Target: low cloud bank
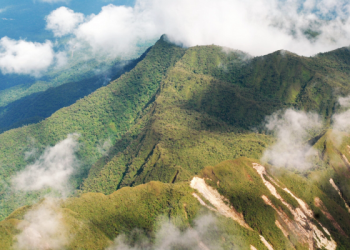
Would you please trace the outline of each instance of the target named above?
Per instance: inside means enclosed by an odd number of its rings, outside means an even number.
[[[308,113],[301,111],[297,111],[289,109],[282,113],[278,112],[268,117],[266,127],[269,131],[274,132],[277,138],[277,142],[266,150],[263,155],[262,161],[269,162],[274,165],[279,166],[292,167],[300,169],[309,168],[311,165],[307,158],[318,153],[307,142],[311,135],[315,134],[322,129],[323,125],[319,116],[314,113]]]
[[[350,133],[350,96],[346,96],[348,97],[340,97],[338,100],[339,106],[340,104],[339,112],[333,115],[332,120],[332,125],[333,131],[332,129],[332,134],[336,143],[339,145],[343,142],[343,138],[346,134]]]
[[[281,49],[288,50],[303,55],[311,55],[349,45],[350,31],[350,21],[349,17],[350,3],[344,0],[338,1],[330,1],[324,0],[316,1],[306,0],[302,1],[256,0],[241,1],[237,0],[220,0],[216,1],[206,0],[136,0],[134,7],[118,6],[111,4],[103,7],[99,14],[87,16],[84,22],[74,29],[70,29],[70,33],[76,37],[76,42],[83,41],[91,45],[94,50],[107,52],[122,53],[134,49],[138,42],[157,38],[163,34],[167,34],[172,41],[188,46],[214,44],[245,51],[254,55],[263,55]],[[72,18],[62,19],[56,18],[57,24],[52,30],[56,34],[68,34],[67,26],[72,27]],[[73,14],[72,10],[60,8],[54,11],[46,18],[51,21],[58,11],[66,16],[81,15],[77,13]],[[47,29],[53,26],[48,23]]]
[[[15,190],[20,190],[26,192],[33,191],[37,191],[49,188],[56,193],[58,192],[62,198],[67,196],[71,190],[69,186],[69,179],[79,165],[79,162],[75,155],[78,148],[78,134],[69,134],[66,139],[58,143],[52,147],[48,147],[40,157],[32,164],[27,166],[12,178],[12,184]],[[43,201],[33,207],[25,214],[24,219],[17,227],[20,231],[16,238],[15,249],[26,250],[31,250],[36,249],[41,250],[51,249],[55,250],[63,249],[68,243],[70,238],[67,231],[60,208],[60,200],[51,198],[52,193],[49,193]],[[26,154],[25,157],[31,157],[37,154],[36,148]]]
[[[69,192],[69,187],[68,183],[69,179],[79,165],[79,162],[75,155],[78,148],[77,134],[69,135],[66,140],[64,140],[52,147],[47,148],[43,154],[32,165],[28,165],[25,169],[21,171],[12,179],[12,183],[15,189],[25,191],[37,191],[46,188],[50,188],[58,192],[64,196]]]
[[[264,55],[279,50],[288,50],[298,54],[308,56],[345,46],[349,46],[350,36],[350,2],[343,0],[336,1],[322,0],[317,1],[309,0],[296,1],[292,0],[281,1],[277,0],[216,0],[136,0],[133,7],[110,5],[103,6],[99,14],[84,15],[66,7],[61,7],[49,13],[46,18],[47,24],[46,29],[51,30],[55,37],[71,36],[65,49],[68,54],[79,49],[91,51],[95,57],[125,57],[136,51],[139,44],[157,40],[162,34],[167,34],[171,41],[185,46],[206,45],[215,44],[247,52],[254,56]],[[29,74],[38,76],[50,66],[56,63],[52,45],[49,41],[42,44],[23,40],[12,41],[12,48],[19,48],[13,44],[20,44],[27,47],[20,52],[5,46],[9,38],[3,38],[0,48],[0,68],[3,73]],[[67,2],[60,0],[40,0],[44,2]],[[33,58],[29,64],[27,58]]]
[[[277,140],[275,144],[266,149],[261,160],[264,162],[269,162],[274,165],[279,166],[292,167],[302,169],[311,168],[310,157],[319,153],[306,142],[313,137],[317,136],[322,130],[326,128],[317,114],[313,113],[307,113],[303,111],[298,111],[291,109],[287,109],[284,113],[281,112],[277,112],[266,118],[266,129],[275,134]],[[339,107],[331,119],[332,123],[331,125],[333,142],[337,145],[341,144],[344,136],[350,133],[350,96],[345,97],[339,97],[338,100]]]
[[[67,244],[68,240],[62,214],[60,212],[56,201],[50,199],[46,199],[45,201],[40,204],[35,208],[26,213],[22,222],[18,225],[18,229],[22,231],[17,237],[17,241],[15,245],[15,249],[24,250],[43,250],[50,249],[54,250],[63,249],[66,244]]]
[[[345,111],[333,115],[332,120],[333,124],[332,125],[333,129],[338,131],[341,132],[350,132],[350,96],[346,96],[348,97],[340,97],[338,100],[339,106],[340,104],[340,109]]]
[[[205,215],[196,219],[194,228],[189,228],[183,231],[181,231],[172,223],[168,221],[164,221],[160,224],[155,236],[154,243],[151,243],[148,237],[136,230],[132,235],[132,240],[124,235],[122,235],[116,238],[113,245],[105,250],[160,250],[183,249],[204,250],[215,249],[220,250],[221,248],[219,242],[218,244],[219,239],[214,239],[213,235],[210,234],[210,231],[216,228],[216,219],[211,215]],[[135,243],[135,239],[139,239]]]

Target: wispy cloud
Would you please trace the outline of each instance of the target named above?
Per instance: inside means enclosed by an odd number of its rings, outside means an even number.
[[[338,99],[339,107],[340,105],[338,112],[332,116],[332,134],[335,141],[339,146],[342,143],[344,135],[350,133],[350,96],[346,96],[348,97],[339,97]]]
[[[194,221],[195,225],[194,228],[189,228],[186,230],[182,231],[168,220],[164,220],[158,225],[158,229],[155,235],[154,243],[151,243],[150,239],[139,231],[135,231],[134,234],[138,234],[138,237],[132,237],[138,239],[142,239],[137,242],[130,241],[125,235],[121,235],[116,238],[113,245],[106,250],[159,250],[182,249],[187,249],[202,250],[215,249],[220,250],[221,248],[218,240],[209,233],[216,228],[216,219],[211,215],[206,215],[198,218]]]
[[[75,156],[75,152],[78,150],[77,134],[71,134],[64,140],[52,147],[48,147],[34,164],[29,165],[23,170],[16,174],[12,179],[12,185],[15,190],[20,190],[25,192],[43,190],[41,189],[50,188],[60,193],[61,197],[65,197],[71,191],[69,185],[69,179],[79,165],[79,162]],[[34,205],[24,216],[24,218],[16,227],[21,231],[16,237],[15,249],[24,250],[29,250],[36,249],[40,250],[51,249],[55,250],[63,249],[69,242],[70,237],[67,233],[66,223],[64,221],[64,216],[61,212],[60,205],[60,200],[51,198],[49,193],[45,199],[38,204]],[[36,149],[26,154],[26,157],[37,154]]]
[[[312,167],[307,158],[318,153],[306,142],[312,135],[316,135],[322,129],[323,125],[319,116],[314,113],[308,113],[289,109],[282,113],[280,112],[275,113],[267,118],[266,128],[270,131],[274,132],[277,139],[275,144],[265,150],[262,159],[263,162],[269,162],[272,164],[277,166],[290,167],[301,169]]]
[[[97,150],[100,154],[105,155],[109,154],[108,153],[108,152],[112,146],[112,142],[110,138],[109,138],[105,140],[100,140],[97,146]]]
[[[59,208],[57,202],[51,199],[47,199],[35,207],[25,214],[24,219],[17,227],[21,232],[16,238],[15,249],[24,250],[30,250],[34,249],[41,250],[50,249],[57,250],[62,249],[67,245],[68,241],[68,237],[67,233],[63,219],[63,215],[59,212]]]
[[[35,191],[47,188],[51,188],[57,191],[64,196],[69,192],[69,187],[68,183],[69,179],[79,165],[79,162],[75,156],[75,153],[78,148],[77,135],[70,135],[64,140],[52,147],[47,148],[45,151],[34,164],[29,165],[23,170],[13,177],[12,182],[15,189],[25,191]]]
[[[308,144],[307,140],[315,136],[320,135],[320,132],[326,128],[317,114],[289,109],[284,112],[277,112],[266,118],[266,128],[275,135],[277,140],[275,144],[266,149],[261,160],[264,162],[269,162],[276,166],[295,167],[293,168],[305,169],[311,167],[310,159],[309,157],[317,154],[317,151]],[[331,118],[332,124],[328,128],[332,129],[332,140],[338,147],[342,142],[344,136],[350,133],[350,96],[338,98],[338,108],[336,108],[336,112]]]
[[[8,6],[4,8],[0,8],[0,13],[2,13],[6,11],[11,7]]]

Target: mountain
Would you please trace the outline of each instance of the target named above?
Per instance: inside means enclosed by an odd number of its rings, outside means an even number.
[[[63,83],[68,80],[64,78],[63,82],[60,86],[51,87],[44,91],[35,92],[19,99],[11,102],[5,106],[0,108],[0,131],[4,131],[15,128],[34,123],[37,123],[50,116],[56,111],[64,107],[69,106],[77,101],[93,92],[97,89],[120,77],[124,73],[130,71],[139,61],[143,59],[147,52],[147,51],[137,59],[125,61],[118,61],[110,66],[105,66],[99,65],[102,72],[98,72],[98,69],[91,70],[87,72],[79,73],[73,78],[83,78],[80,80],[73,82]],[[84,75],[79,77],[79,74]],[[90,74],[94,71],[93,75]],[[47,86],[42,87],[47,88]]]
[[[52,239],[57,238],[66,249],[103,249],[109,246],[119,234],[119,238],[115,242],[120,248],[130,243],[130,249],[153,249],[154,245],[158,249],[202,249],[337,249],[347,249],[350,243],[348,238],[350,217],[342,201],[338,203],[340,195],[328,196],[305,178],[285,171],[272,175],[274,169],[270,167],[265,168],[254,160],[246,158],[241,158],[223,162],[214,167],[208,166],[190,181],[168,184],[154,181],[131,188],[125,187],[108,195],[88,193],[76,198],[70,198],[56,203],[52,200],[45,200],[33,206],[27,206],[17,210],[0,223],[1,247],[6,250],[12,245],[19,247],[30,238],[39,249],[46,244],[46,248],[57,249]],[[46,219],[45,213],[52,210],[56,214],[55,223],[61,225],[50,235],[46,235],[44,223],[40,218]],[[25,233],[19,234],[22,229]]]
[[[350,245],[349,236],[349,178],[350,140],[347,134],[342,134],[343,140],[339,145],[332,130],[323,131],[307,141],[318,153],[313,160],[313,167],[304,171],[277,167],[259,161],[266,148],[274,143],[275,139],[265,128],[266,116],[287,108],[317,112],[329,126],[336,111],[339,93],[346,97],[350,92],[350,86],[347,81],[350,71],[349,50],[345,48],[311,57],[302,57],[286,51],[278,51],[262,57],[252,57],[246,53],[212,45],[182,48],[168,42],[165,35],[150,48],[133,69],[70,106],[61,109],[39,123],[0,133],[0,199],[0,213],[3,220],[0,224],[0,238],[4,248],[21,243],[21,238],[12,238],[31,228],[31,216],[44,209],[63,215],[57,220],[64,224],[71,239],[65,239],[66,249],[105,249],[117,236],[120,242],[144,249],[163,244],[162,227],[171,227],[175,235],[199,234],[175,249],[253,249],[336,249],[348,249]],[[80,164],[69,181],[75,190],[68,199],[50,203],[50,199],[40,200],[51,190],[24,192],[13,191],[10,186],[13,176],[28,165],[34,163],[47,147],[55,145],[74,132],[80,134],[78,156]],[[216,221],[214,226],[202,231],[197,226],[204,221]],[[33,233],[45,238],[37,225]],[[98,149],[104,144],[111,146],[102,151]],[[28,158],[28,152],[36,152]],[[135,227],[142,231],[135,233]]]

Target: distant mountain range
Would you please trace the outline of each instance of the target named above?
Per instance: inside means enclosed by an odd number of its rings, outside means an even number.
[[[0,128],[25,125],[27,119],[40,122],[0,133],[0,217],[0,249],[23,248],[25,244],[35,249],[270,249],[350,249],[350,150],[350,136],[346,133],[337,131],[332,122],[339,109],[338,98],[350,95],[350,50],[344,48],[310,57],[302,57],[287,51],[277,51],[265,56],[253,57],[243,52],[212,45],[183,48],[169,42],[164,36],[137,60],[115,70],[116,79],[104,87],[94,76],[44,91],[12,103],[0,110]],[[267,149],[277,141],[266,127],[266,117],[288,109],[317,113],[325,126],[301,141],[314,153],[310,159],[311,167],[305,168],[274,166],[260,160]],[[40,190],[18,191],[13,189],[13,178],[29,166],[35,166],[45,159],[55,147],[72,134],[76,135],[78,147],[75,154],[77,161],[66,185],[71,189],[64,199],[50,188]],[[46,230],[45,215],[60,230],[54,231]],[[51,192],[55,198],[45,198]]]

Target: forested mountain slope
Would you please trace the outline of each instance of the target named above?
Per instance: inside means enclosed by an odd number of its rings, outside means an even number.
[[[57,249],[105,249],[109,246],[131,249],[332,249],[346,249],[350,246],[349,231],[350,216],[343,201],[338,202],[337,195],[328,196],[304,177],[285,171],[281,172],[271,166],[265,167],[259,164],[257,160],[240,158],[233,161],[225,161],[213,167],[209,166],[203,169],[197,177],[193,177],[190,181],[171,184],[152,182],[131,188],[125,187],[107,196],[102,194],[88,193],[76,198],[61,200],[46,199],[33,206],[27,206],[17,210],[0,223],[0,245],[4,250],[14,246],[21,249],[24,243],[41,249],[43,247]],[[47,236],[41,217],[50,219],[54,223],[51,232]],[[335,191],[330,183],[324,183]],[[50,218],[45,214],[51,212]],[[58,245],[55,239],[60,240]]]
[[[99,71],[103,71],[95,74],[89,77],[87,76],[81,80],[73,82],[69,82],[56,87],[51,87],[45,91],[34,93],[12,102],[4,107],[0,107],[0,132],[30,124],[37,123],[50,116],[56,111],[64,107],[69,106],[77,101],[93,92],[97,89],[108,84],[112,81],[118,78],[123,74],[133,69],[139,61],[143,60],[149,49],[137,59],[126,61],[119,61],[108,67],[106,65],[104,69]],[[90,75],[91,71],[85,74]],[[90,70],[97,72],[98,70]]]
[[[69,182],[75,189],[74,198],[63,201],[57,209],[67,209],[67,220],[83,220],[92,232],[100,232],[88,242],[101,250],[120,233],[130,234],[133,228],[143,228],[150,239],[155,239],[154,226],[159,216],[164,214],[173,220],[184,230],[200,212],[198,205],[206,203],[205,207],[226,217],[200,190],[193,182],[195,174],[225,197],[223,204],[230,204],[238,214],[232,216],[234,225],[225,224],[223,217],[219,216],[218,237],[224,234],[221,244],[228,250],[234,241],[244,249],[249,249],[251,245],[260,249],[267,247],[260,235],[276,249],[310,249],[314,247],[330,249],[347,249],[350,245],[348,223],[350,219],[346,205],[350,202],[349,167],[346,159],[350,159],[348,148],[350,142],[346,134],[341,145],[336,144],[332,132],[323,132],[308,140],[319,153],[313,160],[313,167],[305,171],[286,170],[267,165],[262,167],[259,160],[266,148],[274,142],[273,136],[265,133],[265,117],[286,108],[318,112],[328,126],[336,110],[339,95],[345,96],[350,93],[350,85],[347,81],[350,73],[349,50],[345,48],[311,57],[301,57],[286,51],[280,51],[261,57],[252,57],[242,52],[216,46],[199,46],[188,48],[182,48],[169,43],[164,35],[131,71],[72,105],[56,112],[50,117],[39,123],[8,131],[0,135],[1,207],[1,218],[5,218],[18,207],[40,199],[45,192],[22,193],[11,190],[11,179],[16,172],[35,161],[48,145],[54,145],[72,133],[80,134],[78,156],[81,164]],[[141,216],[141,219],[125,218],[123,214],[131,205],[120,205],[119,219],[112,214],[116,212],[112,207],[111,214],[103,218],[98,217],[102,213],[91,210],[89,216],[97,216],[96,220],[85,222],[88,205],[71,205],[85,199],[90,199],[83,204],[91,204],[90,196],[114,198],[127,190],[139,190],[150,186],[156,190],[152,199],[137,201],[157,208],[159,212],[151,216],[150,210],[131,212],[135,216]],[[8,217],[1,225],[9,235],[17,234],[16,226],[24,217],[27,207]],[[162,204],[162,191],[168,194],[179,192],[174,209],[170,194]],[[107,141],[114,145],[103,152],[97,149]],[[108,220],[115,221],[115,225],[106,227]],[[229,232],[234,232],[235,240],[225,240],[231,237]],[[37,155],[26,157],[34,148]],[[195,188],[200,201],[189,186]],[[330,180],[334,182],[340,191],[335,189]],[[77,222],[66,222],[70,227]],[[101,209],[107,206],[101,201]],[[159,199],[159,204],[150,200]],[[182,203],[181,197],[188,197]],[[181,224],[176,222],[179,215]],[[204,181],[197,180],[201,186]],[[272,184],[277,191],[271,189]]]
[[[6,215],[22,201],[9,192],[9,182],[12,175],[29,163],[25,158],[25,153],[35,148],[42,152],[47,145],[53,145],[65,138],[71,133],[79,133],[81,146],[78,155],[83,160],[81,169],[77,170],[77,175],[73,181],[78,188],[80,180],[85,176],[90,167],[101,155],[97,149],[98,142],[109,139],[113,142],[127,132],[144,107],[152,98],[158,89],[161,81],[168,68],[176,62],[183,54],[184,50],[161,40],[151,49],[144,60],[139,63],[136,68],[105,87],[101,88],[92,94],[78,101],[74,105],[60,110],[47,119],[37,124],[27,126],[0,134],[0,157],[1,177],[4,182],[1,183],[1,195],[8,197],[1,199],[2,207],[1,212],[2,216]]]
[[[190,176],[197,173],[204,165],[214,165],[224,160],[244,156],[259,158],[262,152],[271,141],[269,137],[258,133],[254,135],[246,130],[255,127],[260,130],[266,116],[286,107],[293,107],[304,110],[314,110],[321,114],[328,123],[338,99],[330,89],[338,87],[344,93],[350,90],[345,78],[350,71],[340,72],[332,77],[327,71],[335,71],[336,66],[329,67],[324,58],[302,58],[287,52],[277,52],[262,58],[249,58],[249,56],[237,51],[225,52],[218,46],[189,48],[184,55],[168,73],[153,104],[149,107],[147,112],[122,140],[116,142],[116,146],[109,154],[94,165],[83,185],[83,190],[89,191],[109,193],[120,187],[144,183],[151,180],[159,180],[166,182],[185,180]],[[323,68],[321,72],[326,71],[325,75],[320,74],[315,65]],[[124,152],[119,145],[130,144]],[[131,136],[137,139],[131,140]]]

